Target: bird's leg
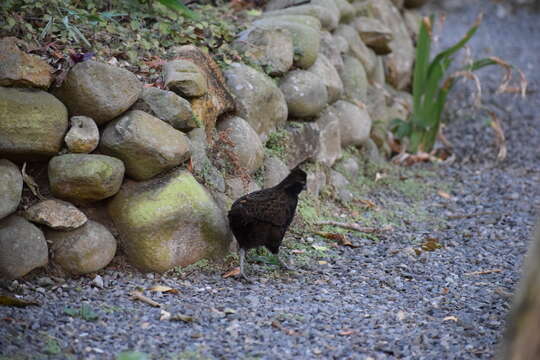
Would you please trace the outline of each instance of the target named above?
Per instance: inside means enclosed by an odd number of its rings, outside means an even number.
[[[294,267],[293,267],[286,262],[280,257],[278,253],[274,255],[276,256],[279,263],[281,267],[285,268],[287,270],[295,270]]]
[[[253,281],[247,276],[246,275],[244,271],[245,253],[245,249],[241,248],[239,249],[240,265],[240,273],[241,275],[246,281],[251,282]]]

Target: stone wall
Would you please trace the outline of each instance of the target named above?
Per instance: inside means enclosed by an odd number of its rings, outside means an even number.
[[[81,274],[96,271],[107,265],[117,252],[117,242],[131,263],[144,271],[164,271],[205,258],[222,258],[231,248],[232,239],[225,214],[233,200],[250,191],[277,184],[295,166],[306,161],[319,164],[320,172],[309,174],[309,190],[317,194],[324,185],[343,186],[348,180],[332,169],[346,147],[366,147],[375,158],[378,150],[388,152],[385,140],[388,122],[395,117],[406,117],[411,106],[409,89],[419,15],[404,7],[403,1],[379,0],[313,0],[308,4],[289,6],[296,1],[270,0],[263,15],[232,43],[250,60],[246,64],[235,63],[222,72],[211,57],[192,45],[172,48],[173,58],[162,67],[164,88],[146,87],[134,73],[111,65],[90,60],[73,65],[60,87],[50,88],[53,78],[48,63],[19,49],[15,38],[0,39],[0,254],[0,277],[17,278],[49,262],[49,258],[68,273]],[[355,159],[348,159],[347,168],[359,168]],[[420,1],[405,1],[405,5],[418,6]],[[27,174],[20,169],[25,162]],[[26,185],[23,197],[23,174]]]

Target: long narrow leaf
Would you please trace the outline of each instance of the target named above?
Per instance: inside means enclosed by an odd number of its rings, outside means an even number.
[[[427,71],[429,64],[429,59],[431,48],[431,35],[428,26],[432,26],[428,18],[424,18],[421,23],[417,46],[413,80],[413,108],[419,108],[424,91],[424,87],[427,75]]]
[[[196,20],[199,18],[199,15],[191,10],[184,4],[179,0],[158,0],[159,3],[170,9],[174,11],[176,11],[191,19]]]
[[[473,25],[462,39],[454,45],[442,52],[438,54],[430,66],[428,70],[428,76],[434,70],[433,67],[444,58],[449,57],[464,47],[469,40],[473,37],[477,30],[482,20],[482,16],[479,16],[476,21],[474,25]]]

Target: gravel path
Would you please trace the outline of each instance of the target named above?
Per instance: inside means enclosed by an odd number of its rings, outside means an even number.
[[[104,282],[101,289],[90,276],[59,282],[43,275],[19,284],[17,290],[41,303],[40,307],[0,308],[0,355],[0,359],[111,359],[124,350],[136,350],[151,354],[152,359],[463,359],[492,358],[501,335],[512,292],[518,281],[520,268],[540,205],[540,179],[538,94],[533,92],[525,103],[511,96],[501,100],[509,151],[508,160],[497,166],[493,161],[496,152],[493,135],[482,120],[460,116],[447,128],[447,136],[454,146],[459,160],[449,167],[418,167],[404,175],[427,187],[421,196],[416,196],[416,188],[384,186],[375,188],[362,196],[379,204],[390,217],[384,218],[376,211],[366,212],[366,220],[382,225],[389,220],[395,229],[376,241],[367,237],[350,237],[359,248],[339,247],[306,236],[295,240],[320,251],[320,258],[300,265],[295,253],[292,258],[299,268],[295,273],[281,272],[268,265],[251,263],[249,270],[258,281],[251,285],[231,278],[223,279],[219,270],[208,267],[189,273],[171,273],[164,276],[141,273],[117,264],[99,273]],[[480,43],[489,35],[493,53],[508,54],[508,47],[520,47],[510,58],[526,71],[533,90],[538,88],[540,76],[527,67],[538,55],[538,44],[520,37],[525,33],[539,40],[540,24],[526,10],[520,10],[498,19],[497,4],[471,1],[487,11],[486,29],[478,33]],[[147,289],[155,285],[166,285],[178,290],[179,294],[144,293],[160,303],[172,316],[183,314],[186,321],[159,321],[161,309],[130,299],[130,291]],[[446,22],[460,35],[477,9],[462,10],[453,8]],[[67,314],[65,307],[79,308],[84,304],[98,316],[95,322]],[[443,247],[430,251],[420,250],[430,238]],[[508,32],[494,31],[503,22]],[[499,101],[488,92],[484,95],[493,103]],[[443,190],[452,196],[448,199],[436,191]],[[520,35],[509,39],[507,33]],[[484,74],[489,84],[491,74]]]

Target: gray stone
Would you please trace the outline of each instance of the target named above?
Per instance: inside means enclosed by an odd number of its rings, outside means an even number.
[[[278,17],[273,17],[265,18],[255,21],[254,25],[270,29],[279,29],[283,28],[288,30],[292,37],[294,52],[294,56],[293,61],[294,65],[300,68],[305,69],[309,68],[316,60],[319,51],[320,43],[320,31],[313,27],[289,20],[285,20],[280,16]],[[309,17],[301,17],[304,18],[311,18]]]
[[[393,38],[393,35],[390,29],[378,20],[370,17],[357,17],[354,22],[354,25],[362,40],[366,45],[374,50],[377,55],[385,55],[391,52],[392,50],[389,45]]]
[[[311,118],[317,115],[328,103],[328,95],[325,84],[320,77],[309,72],[300,70],[295,70],[290,72],[280,80],[280,88],[286,100],[290,117],[299,118]]]
[[[350,157],[344,159],[339,163],[340,167],[343,171],[343,173],[347,178],[352,179],[358,176],[360,169],[360,167],[358,163],[354,158]]]
[[[166,122],[174,128],[183,131],[189,131],[197,127],[202,127],[203,123],[197,122],[192,110],[191,105],[187,100],[177,95],[173,92],[164,90],[154,87],[144,88],[140,99],[134,105],[131,109],[141,110],[150,114]]]
[[[366,46],[360,37],[356,29],[349,25],[341,24],[336,30],[334,34],[342,37],[346,39],[349,45],[349,53],[356,58],[362,62],[367,73],[370,74],[374,70],[375,64],[375,60],[376,56],[374,52]]]
[[[68,108],[71,116],[82,115],[90,117],[99,125],[106,123],[124,112],[138,100],[143,87],[136,75],[124,69],[106,64],[93,61],[85,61],[75,65],[69,72],[61,87],[54,89],[53,94],[59,98]]]
[[[264,161],[264,188],[272,187],[278,184],[289,174],[289,170],[285,163],[278,158],[273,156],[268,156]]]
[[[263,142],[265,142],[269,133],[279,126],[286,122],[288,114],[287,104],[283,94],[271,78],[264,74],[244,64],[236,63],[224,72],[226,80],[231,92],[234,94],[238,115],[247,121],[260,137]]]
[[[37,56],[28,54],[20,50],[17,45],[23,41],[13,37],[5,37],[0,40],[0,86],[29,87],[34,87],[46,89],[52,84],[54,69],[48,63]]]
[[[84,225],[87,221],[86,215],[76,207],[70,203],[64,201],[53,199],[49,199],[33,205],[25,211],[24,216],[26,219],[32,222],[42,224],[56,230],[74,230]]]
[[[321,169],[316,169],[308,172],[307,176],[307,180],[306,187],[308,192],[316,196],[318,196],[323,189],[326,185],[327,180],[325,172]]]
[[[70,119],[71,126],[64,139],[69,151],[73,153],[90,153],[95,150],[99,142],[99,130],[93,119],[85,116],[75,116]]]
[[[319,116],[316,122],[320,131],[320,146],[315,158],[316,161],[330,167],[334,164],[335,161],[341,157],[341,148],[342,150],[341,142],[340,121],[332,107],[327,107]]]
[[[352,20],[356,14],[356,9],[346,0],[335,0],[335,4],[336,4],[340,12],[340,20],[343,22],[348,22]]]
[[[198,128],[193,130],[188,134],[191,142],[192,148],[191,163],[193,167],[193,173],[202,181],[204,185],[212,190],[224,193],[226,189],[225,180],[221,173],[212,163],[209,159],[206,152],[208,145],[206,135],[204,129]]]
[[[375,68],[372,75],[368,78],[374,83],[377,83],[381,85],[385,84],[386,83],[385,70],[384,65],[383,58],[379,56],[377,56],[377,60]]]
[[[124,162],[126,169],[126,174],[137,180],[147,180],[164,171],[179,165],[190,157],[190,142],[186,135],[166,123],[140,110],[132,110],[108,125],[103,132],[99,150],[104,153],[119,158]]]
[[[206,76],[205,75],[196,64],[188,60],[174,60],[166,63],[163,67],[163,75],[165,87],[178,94],[181,96],[192,97],[200,97],[208,92]]]
[[[377,164],[382,164],[386,163],[384,158],[380,153],[376,143],[371,138],[366,141],[363,144],[361,149],[361,153],[366,159],[372,163]]]
[[[361,145],[369,138],[371,129],[372,121],[366,109],[345,101],[341,100],[332,105],[336,114],[340,121],[341,143],[343,148],[350,145]]]
[[[317,6],[320,6],[326,8],[327,15],[326,15],[329,19],[328,25],[323,24],[323,22],[321,19],[321,23],[326,30],[331,30],[335,29],[338,25],[340,21],[341,17],[341,11],[335,1],[321,0],[311,0],[310,4]]]
[[[405,10],[403,13],[403,17],[410,35],[413,40],[416,40],[420,30],[420,25],[422,21],[423,17],[422,16],[418,11],[414,10]]]
[[[263,165],[264,157],[264,147],[258,135],[248,123],[243,119],[237,116],[229,116],[218,123],[217,128],[220,131],[227,131],[230,140],[232,145],[231,152],[236,155],[238,161],[238,165],[250,174],[254,173],[256,171]]]
[[[256,20],[255,24],[265,24],[273,22],[278,21],[288,22],[307,26],[317,31],[321,31],[322,27],[319,19],[315,17],[307,15],[274,15],[267,18],[263,18]]]
[[[203,258],[212,259],[223,258],[227,252],[232,238],[225,214],[215,202],[209,192],[195,180],[188,171],[176,170],[162,177],[143,182],[125,181],[121,190],[109,204],[109,212],[120,234],[120,244],[127,256],[129,261],[143,271],[166,271],[176,266],[187,266]]]
[[[48,263],[48,247],[44,236],[40,229],[23,218],[15,215],[0,220],[0,253],[0,277],[10,279],[20,278],[36,268],[44,266]]]
[[[47,230],[45,235],[47,240],[52,243],[52,260],[56,263],[60,265],[62,269],[71,274],[85,274],[98,271],[107,266],[113,258],[116,252],[117,244],[115,237],[104,226],[99,223],[89,220],[86,224],[73,231],[63,231]]]
[[[68,124],[68,115],[66,107],[54,96],[44,91],[32,89],[8,88],[0,87],[0,152],[2,156],[12,160],[44,160],[54,155],[60,151]]]
[[[285,29],[266,29],[256,26],[248,29],[239,34],[233,45],[238,51],[248,58],[254,63],[262,67],[266,73],[272,76],[280,76],[287,72],[291,67],[293,63],[294,50],[291,33]]]
[[[339,73],[343,68],[343,60],[341,55],[342,53],[338,47],[336,43],[335,38],[332,34],[326,31],[321,32],[320,54],[324,54],[330,62]],[[340,37],[347,45],[346,40]]]
[[[319,149],[320,143],[319,139],[320,135],[320,130],[317,123],[291,123],[287,128],[288,137],[287,138],[285,156],[286,157],[285,162],[290,170],[305,161],[314,159]]]
[[[325,6],[307,4],[276,10],[268,11],[264,13],[264,17],[269,17],[283,15],[305,15],[314,17],[320,20],[321,24],[324,29],[331,30],[335,29],[338,24],[339,18],[338,12],[331,11],[329,7]]]
[[[332,170],[330,171],[329,184],[335,189],[335,194],[339,200],[343,203],[348,203],[353,200],[354,196],[352,192],[348,189],[350,185],[350,183],[343,175],[336,171]]]
[[[251,180],[244,180],[238,177],[234,177],[236,178],[231,178],[226,180],[227,186],[227,192],[233,201],[247,194],[261,189],[259,185],[255,181]]]
[[[366,101],[366,98],[368,83],[367,75],[361,62],[353,56],[346,55],[344,58],[344,67],[340,74],[344,88],[344,97],[352,101]]]
[[[328,96],[328,103],[332,103],[339,99],[342,95],[344,90],[343,83],[336,69],[327,57],[323,54],[319,54],[319,55],[314,65],[307,70],[312,73],[321,79],[326,87],[327,92]]]
[[[17,208],[21,199],[23,184],[23,180],[22,175],[17,166],[8,160],[4,159],[0,159],[0,219],[4,218],[14,212]]]
[[[106,155],[84,154],[66,154],[52,158],[48,166],[48,174],[51,191],[56,197],[76,202],[89,202],[101,200],[112,196],[118,192],[123,179],[125,168],[121,160]]]

